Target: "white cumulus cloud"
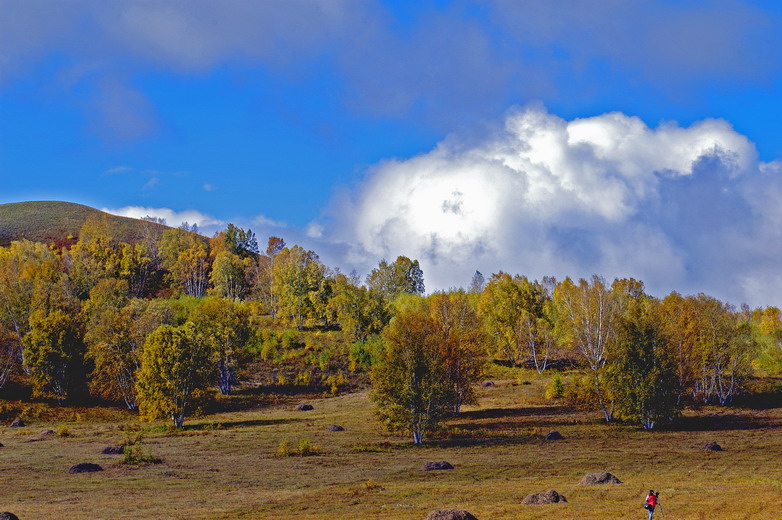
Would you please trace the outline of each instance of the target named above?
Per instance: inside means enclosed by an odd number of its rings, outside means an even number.
[[[186,222],[189,224],[196,224],[203,234],[206,231],[215,229],[224,225],[225,223],[215,218],[198,211],[189,209],[188,210],[178,211],[168,208],[158,208],[138,206],[126,206],[118,209],[102,208],[101,210],[108,213],[121,216],[139,219],[149,216],[164,218],[168,226],[177,227]]]
[[[614,113],[567,121],[538,106],[510,111],[502,123],[476,140],[451,136],[425,155],[382,162],[369,170],[363,184],[335,199],[329,212],[315,224],[324,238],[349,248],[340,262],[366,271],[380,259],[403,254],[421,260],[429,289],[468,284],[476,268],[487,274],[502,270],[534,276],[632,276],[643,279],[652,293],[703,291],[732,301],[759,304],[782,303],[782,277],[777,272],[778,259],[782,253],[782,213],[775,202],[782,197],[782,163],[760,163],[754,144],[723,120],[707,119],[685,127],[666,122],[652,128],[636,117]]]

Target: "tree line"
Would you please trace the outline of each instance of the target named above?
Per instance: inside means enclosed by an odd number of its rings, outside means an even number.
[[[370,371],[379,415],[390,429],[410,434],[417,443],[475,398],[474,387],[488,361],[524,366],[542,372],[567,361],[580,370],[565,383],[556,375],[551,395],[600,410],[606,421],[630,420],[650,429],[674,419],[687,403],[729,404],[754,372],[780,370],[782,327],[779,309],[737,309],[708,295],[651,297],[637,279],[618,279],[609,284],[600,276],[580,280],[544,278],[540,281],[500,272],[486,279],[477,271],[468,288],[425,295],[424,275],[417,261],[401,256],[391,263],[383,259],[363,280],[355,273],[344,274],[323,264],[316,253],[271,236],[262,252],[252,231],[231,225],[211,238],[202,237],[192,225],[169,230],[148,221],[142,241],[132,244],[117,241],[118,231],[108,219],[92,218],[86,222],[75,245],[65,249],[22,240],[0,250],[0,389],[12,375],[28,383],[35,397],[52,398],[60,402],[90,394],[124,403],[147,420],[168,417],[177,425],[206,402],[213,390],[230,395],[242,365],[253,355],[250,347],[266,338],[264,320],[299,331],[311,328],[339,331],[354,369]],[[257,358],[268,359],[265,346]]]

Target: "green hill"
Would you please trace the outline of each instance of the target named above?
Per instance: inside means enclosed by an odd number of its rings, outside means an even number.
[[[142,239],[145,227],[149,225],[167,227],[132,218],[115,216],[81,204],[57,201],[33,201],[5,204],[0,204],[0,246],[8,246],[11,241],[25,239],[62,245],[71,245],[78,239],[79,232],[86,220],[92,216],[104,217],[117,226],[121,241],[132,243]]]

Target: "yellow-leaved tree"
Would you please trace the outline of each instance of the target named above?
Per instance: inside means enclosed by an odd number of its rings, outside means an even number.
[[[181,428],[186,416],[199,410],[209,395],[208,388],[212,382],[214,373],[209,347],[195,340],[192,325],[187,324],[181,327],[162,325],[149,336],[145,344],[137,385],[140,415],[141,419],[150,421],[167,417],[171,418],[175,427]]]

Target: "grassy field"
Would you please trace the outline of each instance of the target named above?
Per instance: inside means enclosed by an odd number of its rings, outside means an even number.
[[[687,412],[675,430],[650,433],[628,426],[606,426],[596,414],[553,405],[542,397],[547,380],[529,372],[502,372],[493,387],[480,388],[481,402],[450,423],[448,435],[421,448],[412,447],[408,440],[387,435],[375,418],[366,391],[326,399],[312,396],[286,397],[246,410],[187,420],[185,431],[169,432],[163,427],[137,423],[132,415],[117,409],[62,410],[59,416],[18,428],[0,428],[0,509],[16,513],[21,520],[66,518],[287,519],[422,519],[433,509],[450,507],[465,508],[481,519],[644,519],[641,503],[648,489],[660,489],[665,519],[779,519],[782,488],[782,409],[710,408]],[[143,430],[143,445],[163,463],[138,466],[120,465],[121,456],[99,454],[103,448]],[[541,506],[520,505],[527,493],[554,489],[567,497],[568,504]],[[276,453],[282,440],[294,447],[303,439],[320,447],[318,456],[281,458]],[[619,486],[579,486],[584,473],[609,470],[624,482]],[[89,474],[67,474],[67,469],[77,462],[99,462],[106,471]],[[73,435],[34,441],[43,428],[67,427]],[[421,472],[426,461],[452,462],[454,471]],[[701,447],[710,440],[720,443],[726,451],[705,453]],[[567,438],[553,443],[543,437],[554,428]],[[302,401],[314,404],[314,411],[298,412],[293,407]],[[345,432],[326,431],[330,424],[343,425]]]
[[[139,220],[111,215],[90,207],[74,203],[55,201],[32,201],[6,204],[0,204],[0,246],[8,246],[12,240],[24,239],[49,243],[66,244],[75,243],[80,230],[89,216],[105,217],[118,225],[122,234],[116,238],[131,243],[138,242],[143,236],[142,226],[146,224]]]

